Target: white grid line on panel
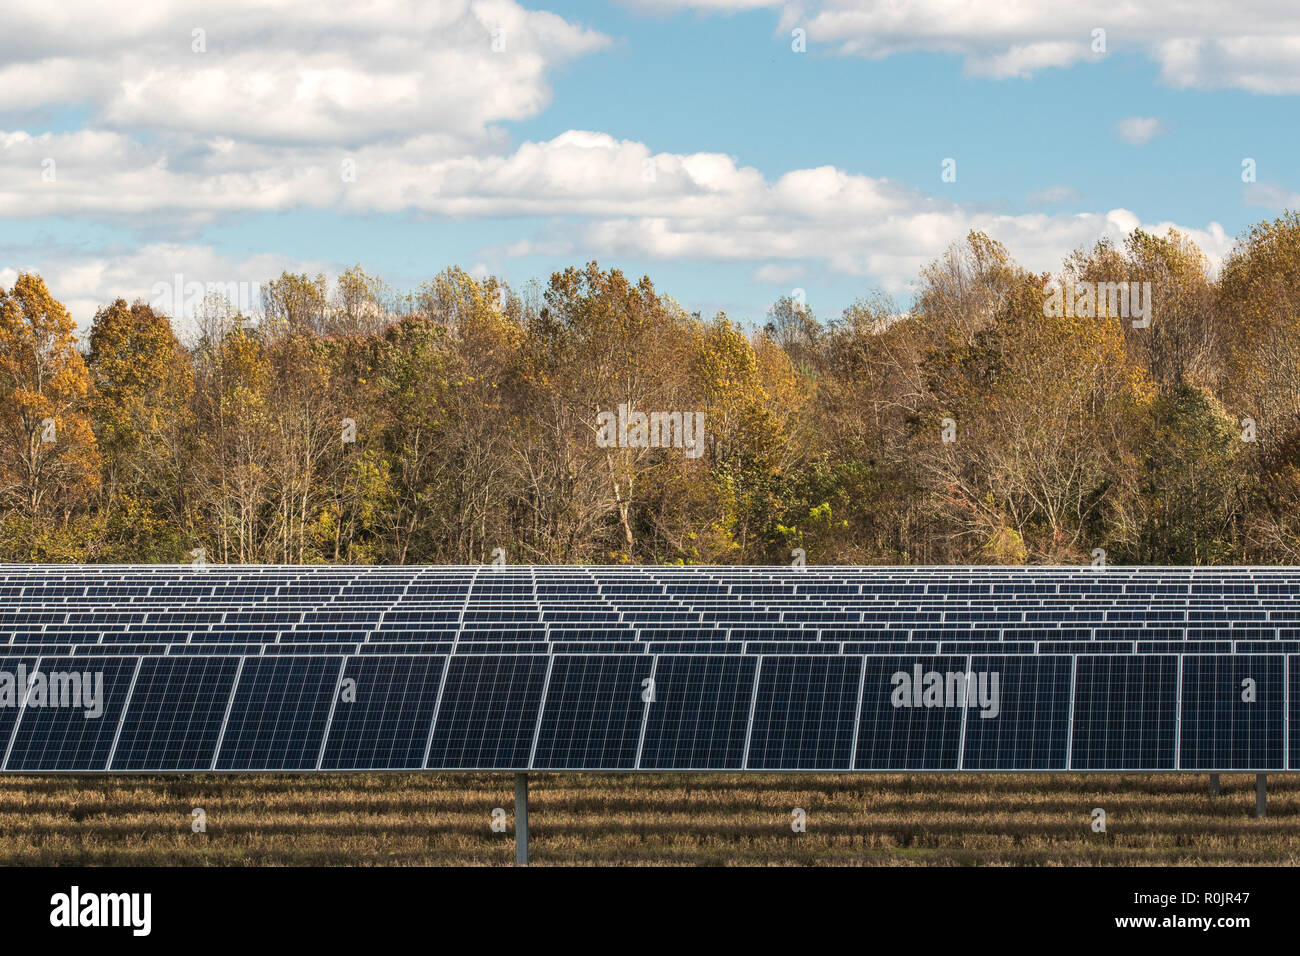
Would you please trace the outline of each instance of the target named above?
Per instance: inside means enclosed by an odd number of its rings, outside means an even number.
[[[744,749],[741,764],[741,769],[747,769],[751,743],[758,692],[764,655],[758,655],[754,672],[754,680],[749,711]]]
[[[658,690],[656,679],[659,655],[653,656],[651,671],[649,677],[651,682],[650,687],[651,692],[650,699],[645,702],[637,748],[634,768],[640,769],[641,759],[646,731],[648,724],[649,714]]]
[[[1077,667],[1078,659],[1077,655],[1072,655],[1071,661],[1069,713],[1067,728],[1066,753],[1065,768],[1069,771],[1072,767],[1073,749],[1073,731],[1075,708],[1075,700],[1077,684]]]
[[[340,690],[349,657],[345,655],[341,658],[331,699],[330,709],[324,729],[315,768],[318,772],[321,768],[324,753],[327,745]]]
[[[1179,654],[1177,660],[1177,668],[1175,710],[1174,754],[1173,769],[1177,770],[1181,769],[1181,714],[1183,671],[1183,655]]]
[[[451,653],[455,654],[458,648],[461,634],[463,630],[464,622],[464,618],[469,606],[478,577],[480,573],[480,566],[475,566],[467,589],[465,598],[458,616],[456,633],[453,639],[453,645]]]
[[[537,713],[536,721],[528,762],[528,769],[532,769],[534,764],[536,751],[546,707],[550,681],[555,657],[552,653],[548,658],[547,667]]]
[[[966,685],[966,697],[962,711],[960,730],[957,769],[960,770],[964,769],[964,751],[969,710],[969,697],[970,691],[969,682],[973,661],[973,655],[967,655],[965,668],[967,676]]]
[[[444,660],[437,696],[426,740],[421,768],[427,768],[430,751],[435,728],[439,719],[445,686],[452,663],[452,658],[449,654]]]
[[[242,673],[246,657],[242,655],[239,659],[224,713],[221,727],[215,744],[210,769],[215,770],[227,727],[229,718]]]
[[[865,676],[867,668],[867,656],[859,656],[860,669],[858,694],[854,718],[853,733],[848,767],[849,771],[855,769],[859,737],[860,721],[864,695]]]
[[[143,657],[137,657],[130,684],[126,693],[113,738],[105,764],[105,770],[111,769],[121,733],[130,704],[142,664]]]
[[[3,762],[0,766],[6,769],[13,746],[19,731],[22,719],[25,713],[27,702],[31,692],[31,686],[29,681],[26,693],[19,707],[19,711],[6,748]],[[38,655],[33,666],[33,672],[38,671],[44,658]]]

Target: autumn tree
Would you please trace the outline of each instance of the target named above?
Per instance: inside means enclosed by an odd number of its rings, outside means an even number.
[[[140,301],[131,306],[121,298],[96,313],[89,337],[88,363],[96,394],[92,407],[95,435],[104,460],[101,494],[114,550],[124,561],[179,560],[185,556],[193,517],[189,493],[195,441],[193,411],[193,366],[189,353],[179,344],[168,319]]]
[[[948,518],[957,556],[997,562],[1049,561],[1074,562],[1105,542],[1087,532],[1126,507],[1133,470],[1131,457],[1141,411],[1153,396],[1149,379],[1127,352],[1118,318],[1052,315],[1044,307],[1044,278],[1024,273],[996,316],[965,345],[959,340],[932,355],[926,365],[932,400],[918,421],[914,445],[932,484],[931,496],[939,513]]]
[[[0,289],[0,499],[7,515],[21,518],[32,534],[53,523],[66,528],[74,512],[91,502],[99,484],[100,459],[89,415],[94,392],[90,376],[74,339],[75,326],[66,309],[50,295],[40,276],[21,273],[10,290]],[[21,544],[10,550],[21,554]]]

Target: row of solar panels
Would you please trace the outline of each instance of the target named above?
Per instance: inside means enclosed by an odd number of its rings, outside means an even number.
[[[1195,655],[987,657],[981,656],[408,656],[0,658],[0,738],[7,772],[405,770],[927,770],[1267,771],[1300,768],[1300,657]]]
[[[810,573],[848,577],[857,576],[905,574],[917,576],[1025,576],[1034,577],[1083,575],[1199,577],[1246,576],[1295,573],[1295,567],[1286,565],[1058,565],[644,565],[615,564],[585,565],[450,565],[356,565],[230,564],[193,562],[181,564],[76,564],[42,565],[0,562],[0,576],[29,573],[47,567],[64,574],[174,573],[180,571],[222,571],[250,576],[339,575],[361,575],[402,577],[443,575],[448,576],[498,575],[504,578],[606,576],[778,576]]]
[[[1267,565],[1262,566],[1004,565],[747,565],[353,565],[228,564],[193,562],[182,564],[79,564],[43,565],[0,563],[0,578],[28,576],[46,570],[62,576],[118,576],[129,573],[168,576],[190,573],[222,573],[251,578],[342,577],[368,577],[401,580],[436,577],[465,579],[490,578],[503,581],[553,579],[789,578],[814,575],[829,578],[852,579],[901,576],[935,578],[1060,578],[1079,577],[1201,579],[1252,578],[1274,576],[1296,576],[1295,566]]]
[[[642,655],[649,654],[750,656],[767,654],[828,655],[942,655],[951,654],[1026,655],[1205,654],[1300,654],[1300,641],[1130,641],[1071,642],[1067,641],[1016,642],[976,641],[869,641],[847,642],[750,641],[740,642],[696,641],[518,641],[504,640],[461,642],[420,641],[400,642],[361,642],[324,640],[316,642],[184,643],[16,643],[0,646],[0,652],[16,655],[176,655],[243,656],[325,654],[348,655],[502,655]]]
[[[1300,612],[1278,611],[1263,621],[1248,613],[1238,615],[1233,609],[1185,615],[1191,620],[1173,619],[1156,611],[1106,614],[1034,613],[1026,620],[995,620],[993,615],[905,613],[862,615],[866,620],[839,620],[836,615],[817,613],[781,614],[732,610],[683,613],[670,609],[609,615],[599,612],[498,612],[479,609],[462,612],[402,607],[385,613],[298,611],[270,606],[221,614],[174,610],[145,612],[138,615],[59,610],[0,610],[0,633],[31,633],[112,629],[122,633],[230,632],[252,629],[305,632],[335,629],[377,633],[403,631],[444,632],[517,629],[537,632],[573,630],[624,632],[652,629],[677,629],[703,632],[735,630],[884,633],[989,631],[1029,633],[1071,631],[1079,633],[1141,629],[1174,632],[1225,630],[1261,633],[1300,627]]]
[[[171,587],[218,588],[228,586],[285,590],[358,588],[437,593],[527,594],[544,593],[669,593],[682,588],[684,593],[835,594],[919,593],[968,595],[1029,594],[1267,594],[1294,587],[1300,577],[1294,568],[1220,569],[1156,569],[1032,568],[998,569],[868,568],[762,569],[694,568],[542,568],[505,571],[486,568],[300,568],[229,566],[60,567],[0,566],[0,588],[8,590],[44,585],[51,588],[118,587],[164,588]]]
[[[1112,653],[1204,651],[1222,653],[1291,653],[1300,643],[1300,630],[1260,631],[1255,629],[1174,631],[1135,628],[1092,631],[916,631],[880,632],[740,629],[707,631],[650,628],[624,632],[601,630],[558,629],[547,632],[518,629],[371,632],[336,629],[313,631],[281,631],[256,629],[189,633],[170,631],[153,633],[70,629],[47,632],[0,632],[0,647],[31,648],[50,654],[53,647],[100,648],[106,653],[122,653],[119,647],[185,648],[194,653],[227,653],[231,645],[313,648],[326,644],[386,649],[385,654],[420,645],[438,649],[414,652],[452,652],[476,647],[519,648],[519,652],[555,653],[557,648],[582,644],[610,654],[621,646],[696,645],[714,653],[771,652],[771,646],[790,647],[801,653],[926,653],[924,647],[953,647],[964,653],[976,645],[990,648],[989,653],[1097,653],[1099,648],[1113,648]]]
[[[927,625],[985,624],[1014,625],[1090,624],[1140,622],[1157,626],[1179,624],[1259,624],[1300,621],[1300,605],[1236,605],[1221,601],[1192,606],[1159,605],[1151,603],[1101,606],[1069,605],[1013,606],[1006,602],[986,607],[967,604],[940,607],[892,603],[869,608],[844,605],[786,606],[772,603],[684,604],[668,602],[504,605],[479,602],[458,602],[452,606],[398,600],[378,607],[350,601],[306,604],[271,602],[253,605],[211,603],[199,600],[155,604],[129,599],[119,602],[106,600],[45,607],[0,603],[0,624],[110,623],[124,625],[165,624],[237,624],[255,623],[310,624],[355,623],[387,628],[409,622],[445,626],[479,623],[522,623],[634,624],[666,620],[683,624],[758,623],[769,625],[834,624]]]
[[[923,598],[933,601],[1009,599],[1052,601],[1090,600],[1218,598],[1247,601],[1253,598],[1294,598],[1298,584],[1292,580],[1251,585],[1210,585],[1174,586],[1138,584],[1111,587],[1063,584],[1053,589],[1018,585],[986,585],[977,589],[964,584],[934,585],[894,583],[856,586],[792,585],[785,587],[734,584],[711,587],[638,586],[590,588],[539,585],[535,588],[504,589],[483,587],[457,587],[443,584],[373,585],[352,582],[264,584],[231,580],[216,584],[181,581],[148,585],[128,582],[117,584],[41,582],[0,584],[0,598],[26,601],[108,597],[166,598],[170,597],[255,598],[271,597],[307,599],[336,596],[365,597],[378,601],[400,597],[435,600],[569,600],[657,598],[666,597],[690,601],[709,599],[815,599],[877,602],[893,598]]]
[[[1295,615],[1300,604],[1300,586],[1280,586],[1276,594],[1251,596],[1207,595],[1092,595],[1050,596],[1017,594],[986,596],[889,595],[739,595],[631,594],[510,596],[469,594],[441,595],[397,591],[380,597],[360,589],[307,588],[301,594],[235,585],[217,589],[118,589],[28,587],[0,596],[5,605],[31,612],[84,612],[108,604],[128,604],[145,612],[200,606],[215,613],[276,607],[289,612],[354,610],[359,613],[376,613],[397,606],[433,611],[479,608],[496,613],[528,614],[574,612],[630,614],[663,607],[685,614],[762,610],[772,617],[805,613],[852,621],[903,611],[921,614],[982,614],[1008,621],[1021,620],[1023,615],[1131,613],[1151,610],[1173,616],[1229,609],[1262,621],[1272,611]]]
[[[688,623],[761,621],[767,623],[1004,623],[1075,621],[1098,622],[1194,623],[1300,621],[1300,602],[1237,604],[1221,601],[1176,605],[1147,602],[1099,605],[997,602],[989,605],[951,604],[943,606],[895,602],[867,607],[848,604],[786,605],[775,602],[683,603],[666,601],[503,604],[486,602],[424,603],[405,599],[377,606],[349,600],[306,604],[276,600],[252,605],[201,601],[153,603],[134,598],[118,603],[101,600],[55,605],[45,608],[21,607],[6,601],[0,613],[0,622],[79,623],[102,621],[117,624],[278,622],[283,623],[368,623],[381,626],[413,621],[424,623],[518,622],[523,623],[633,623],[667,618]]]

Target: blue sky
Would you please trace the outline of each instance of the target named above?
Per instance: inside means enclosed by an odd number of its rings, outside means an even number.
[[[214,11],[177,0],[144,0],[131,15],[18,0],[7,40],[0,45],[0,284],[24,269],[39,270],[81,323],[112,296],[149,298],[154,284],[179,272],[200,282],[262,281],[284,268],[332,273],[357,261],[402,289],[454,263],[518,283],[591,258],[653,280],[690,309],[758,320],[773,299],[801,287],[818,315],[829,319],[856,298],[884,288],[905,305],[917,268],[971,228],[987,229],[1029,267],[1053,269],[1070,249],[1138,226],[1187,230],[1216,262],[1249,224],[1298,204],[1296,98],[1300,90],[1300,13],[1280,4],[1157,3],[1118,15],[1102,4],[1054,13],[1001,2],[815,0],[799,7],[760,0],[673,0],[660,4],[381,0],[369,8],[288,0],[276,17],[249,0]],[[943,159],[956,160],[956,182],[940,181]],[[1254,159],[1258,182],[1243,183],[1241,162]],[[806,53],[792,51],[792,29],[806,31]],[[355,183],[339,180],[340,162],[355,162]],[[1095,28],[1106,30],[1106,51],[1092,49]]]

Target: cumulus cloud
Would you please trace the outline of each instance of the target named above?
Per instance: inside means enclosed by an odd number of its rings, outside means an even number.
[[[1233,88],[1272,94],[1300,94],[1300,8],[1288,0],[1153,0],[1140,4],[1119,4],[1090,0],[1064,5],[1022,0],[803,0],[794,3],[738,0],[667,0],[672,9],[687,7],[711,13],[742,11],[759,6],[779,9],[779,29],[786,33],[795,26],[805,29],[810,44],[824,44],[839,53],[876,59],[902,53],[928,52],[961,56],[969,73],[996,78],[1025,77],[1047,68],[1067,67],[1120,51],[1141,51],[1160,66],[1162,81],[1176,87]]]
[[[276,18],[267,17],[265,0],[234,0],[215,8],[172,0],[143,0],[121,9],[81,0],[58,3],[13,0],[0,39],[0,110],[85,109],[86,128],[35,134],[0,122],[0,206],[7,218],[93,220],[133,230],[149,244],[127,250],[5,250],[0,262],[43,271],[83,321],[113,296],[148,297],[155,283],[179,272],[217,283],[259,282],[298,264],[273,255],[230,260],[195,239],[203,225],[233,216],[308,209],[355,215],[398,214],[457,220],[503,218],[525,221],[524,232],[492,249],[465,249],[466,261],[499,263],[523,256],[615,255],[748,264],[756,282],[786,283],[810,271],[859,277],[899,292],[950,242],[974,228],[988,231],[1032,269],[1054,269],[1067,252],[1105,236],[1120,239],[1143,221],[1130,210],[1005,215],[829,165],[768,176],[724,153],[656,152],[643,142],[580,129],[512,147],[498,123],[536,114],[549,99],[548,72],[609,42],[601,34],[510,0],[379,0],[352,7],[275,0]],[[1021,75],[1087,52],[1094,11],[1040,14],[1028,3],[859,3],[819,0],[799,16],[811,40],[867,57],[928,48],[966,56],[978,71],[1000,76]],[[1096,22],[1139,41],[1156,36],[1145,15],[1125,8]],[[1216,259],[1230,242],[1212,222],[1189,233]],[[1165,51],[1180,64],[1179,82],[1191,83],[1204,48]],[[1078,204],[1063,186],[1030,196],[1030,206]],[[743,0],[715,0],[706,7],[718,12],[760,5]],[[1269,14],[1273,36],[1285,37],[1288,12]],[[1181,19],[1192,27],[1206,21],[1200,6]]]
[[[134,159],[134,173],[113,173],[108,181],[71,184],[65,208],[51,194],[40,201],[40,214],[73,213],[80,202],[114,196],[124,210],[210,209],[273,209],[320,203],[355,212],[408,210],[440,216],[532,218],[536,236],[467,254],[497,262],[525,256],[573,257],[598,249],[602,255],[700,262],[758,263],[757,282],[788,282],[814,264],[833,274],[861,277],[894,292],[904,292],[919,270],[955,239],[977,228],[1004,242],[1023,264],[1038,271],[1055,270],[1068,252],[1106,237],[1120,241],[1138,226],[1158,234],[1177,227],[1198,242],[1213,261],[1221,259],[1232,243],[1216,222],[1199,229],[1144,222],[1132,211],[1008,215],[927,195],[884,178],[873,178],[828,166],[795,170],[771,179],[725,155],[653,153],[645,144],[575,129],[548,141],[526,143],[508,155],[424,162],[415,148],[375,149],[359,152],[356,183],[339,184],[326,167],[286,167],[268,172],[219,170],[176,174],[114,135],[74,140],[83,153],[88,176],[95,149]],[[95,304],[117,295],[147,295],[154,284],[181,270],[208,282],[262,281],[290,266],[274,256],[229,262],[202,246],[155,244],[116,257],[52,257],[54,278],[86,318]],[[50,145],[19,139],[23,150]]]
[[[258,143],[352,145],[413,136],[433,127],[462,148],[491,137],[491,124],[533,116],[549,102],[548,70],[608,44],[607,37],[548,12],[527,10],[512,0],[376,0],[362,4],[324,4],[310,0],[279,0],[269,6],[262,0],[233,0],[213,5],[184,0],[141,0],[123,7],[86,0],[14,0],[6,4],[4,32],[0,32],[0,111],[74,105],[90,109],[92,126],[114,130],[147,130],[233,138]]]

